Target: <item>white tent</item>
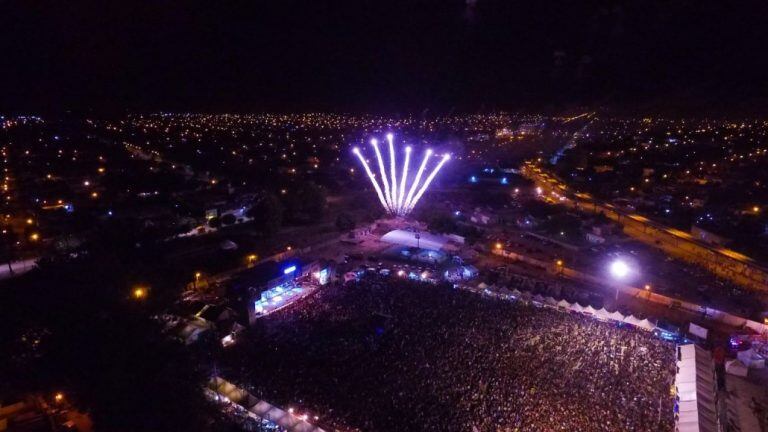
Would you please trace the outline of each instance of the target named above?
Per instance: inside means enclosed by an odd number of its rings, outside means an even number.
[[[546,296],[544,300],[547,305],[553,306],[557,306],[558,304],[557,300],[550,296]]]
[[[213,377],[206,386],[216,394],[217,400],[222,400],[237,404],[244,408],[253,416],[272,422],[290,432],[325,432],[324,430],[307,422],[306,417],[287,412],[262,400],[259,400],[246,391],[237,387],[233,384],[219,377]]]
[[[625,317],[624,322],[630,324],[637,326],[640,326],[641,320],[640,320],[632,315],[628,315],[630,316]]]
[[[625,316],[619,312],[617,311],[615,311],[611,313],[610,312],[609,317],[610,319],[618,322],[622,322],[625,320]]]
[[[678,407],[678,414],[675,420],[676,424],[676,431],[685,432],[714,432],[718,430],[717,412],[715,403],[716,387],[713,362],[710,354],[705,350],[692,344],[678,346],[678,356],[677,367],[678,371],[675,378],[675,385]]]
[[[656,328],[655,324],[654,324],[646,318],[641,321],[637,324],[637,326],[646,330],[651,331]]]
[[[410,247],[417,247],[423,249],[439,251],[443,248],[448,241],[448,239],[442,236],[435,235],[425,232],[418,232],[420,233],[404,230],[394,230],[387,233],[381,237],[381,241],[388,243]]]
[[[748,373],[748,367],[741,362],[737,359],[733,359],[735,360],[730,360],[726,362],[725,369],[727,373],[737,376],[743,377],[747,377]]]
[[[595,316],[597,311],[598,310],[594,309],[591,305],[588,305],[588,306],[584,308],[582,312],[588,314]]]
[[[561,300],[557,303],[557,307],[567,309],[569,309],[571,305],[565,300]]]
[[[584,309],[579,303],[575,302],[570,306],[570,310],[573,311],[581,313]]]
[[[539,303],[543,303],[544,301],[544,297],[539,294],[537,294],[533,296],[532,300]]]
[[[225,240],[220,243],[220,248],[223,250],[234,250],[238,249],[238,245],[234,242],[230,240]]]
[[[611,314],[604,308],[600,308],[602,309],[597,310],[595,314],[595,316],[599,319],[603,320],[607,320],[611,319]]]

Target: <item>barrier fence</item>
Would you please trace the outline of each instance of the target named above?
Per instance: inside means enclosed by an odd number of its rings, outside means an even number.
[[[574,280],[608,287],[617,289],[631,296],[644,299],[651,302],[669,307],[673,307],[699,315],[706,319],[739,328],[748,328],[759,334],[768,335],[768,325],[751,320],[716,309],[703,306],[695,303],[673,298],[660,294],[651,292],[629,285],[621,284],[588,274],[563,266],[533,258],[503,249],[497,249],[492,250],[493,254],[541,268],[551,272],[557,273]]]

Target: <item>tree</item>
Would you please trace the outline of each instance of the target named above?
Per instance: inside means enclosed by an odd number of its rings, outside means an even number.
[[[257,203],[247,211],[246,215],[251,218],[260,232],[266,235],[271,235],[275,233],[281,228],[285,210],[280,200],[273,194],[269,193],[265,193]]]
[[[430,231],[441,233],[448,233],[452,232],[456,230],[456,223],[453,217],[449,214],[445,212],[439,211],[431,212],[431,213],[427,219],[428,227]]]
[[[219,228],[221,225],[221,219],[218,217],[213,217],[208,221],[208,225],[213,228]]]
[[[322,217],[325,209],[326,201],[326,194],[324,189],[314,183],[306,182],[297,185],[293,188],[284,196],[284,202],[290,219],[299,222],[305,222],[316,221]]]
[[[335,222],[336,226],[339,231],[347,231],[351,230],[355,228],[355,221],[353,217],[348,213],[342,211],[337,217]]]
[[[10,281],[0,292],[0,313],[6,325],[0,326],[0,352],[9,354],[0,356],[0,393],[14,394],[61,391],[75,407],[90,414],[96,430],[123,431],[156,431],[215,430],[221,419],[220,411],[207,401],[201,389],[209,373],[207,362],[195,361],[194,352],[162,333],[162,325],[151,318],[163,307],[158,302],[163,287],[177,287],[177,282],[165,284],[159,281],[168,274],[168,266],[147,246],[136,246],[137,233],[128,225],[114,224],[100,229],[85,247],[87,251],[74,258],[68,254],[47,259],[37,269]],[[139,302],[128,295],[136,280],[148,280],[153,289],[148,298]]]
[[[236,218],[233,214],[229,213],[221,217],[221,223],[224,225],[232,225],[236,222]]]

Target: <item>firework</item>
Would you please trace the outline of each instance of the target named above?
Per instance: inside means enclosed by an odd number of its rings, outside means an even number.
[[[400,179],[397,178],[397,154],[394,143],[394,137],[391,133],[386,136],[388,142],[389,158],[389,177],[387,174],[383,157],[378,145],[378,140],[374,138],[369,141],[375,153],[379,170],[379,178],[372,170],[358,147],[353,148],[353,153],[358,157],[376,192],[378,198],[382,205],[389,214],[396,216],[405,216],[412,211],[442,167],[450,158],[450,154],[444,154],[423,182],[421,181],[427,166],[432,158],[434,152],[430,149],[426,150],[415,177],[409,184],[409,166],[412,149],[408,145],[404,150],[404,160],[400,174]]]

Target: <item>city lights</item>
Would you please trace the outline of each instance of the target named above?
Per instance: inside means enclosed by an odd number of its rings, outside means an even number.
[[[381,204],[390,215],[397,216],[405,216],[410,213],[423,195],[442,167],[450,158],[450,154],[444,154],[423,182],[421,180],[433,153],[432,149],[427,149],[414,179],[409,183],[409,170],[411,147],[407,146],[404,150],[405,155],[399,182],[397,176],[396,154],[394,142],[394,137],[390,132],[387,136],[389,155],[389,175],[387,175],[384,159],[378,146],[378,140],[374,138],[370,141],[376,155],[381,184],[363,156],[359,148],[355,147],[352,151],[358,158],[370,180]]]

